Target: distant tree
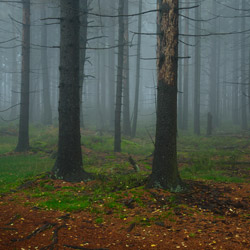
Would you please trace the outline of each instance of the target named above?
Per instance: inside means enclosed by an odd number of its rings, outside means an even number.
[[[129,67],[129,20],[128,16],[124,17],[124,44],[125,42],[124,51],[124,55],[123,76],[123,104],[123,134],[129,136],[131,136],[131,132],[130,111],[130,99],[129,88],[130,90],[129,75],[130,70]],[[127,15],[128,15],[129,6],[129,2],[128,0],[124,0],[124,15]]]
[[[141,45],[141,39],[142,21],[142,15],[139,15],[138,20],[138,38],[137,45],[136,64],[136,77],[135,94],[134,109],[132,125],[132,137],[135,137],[136,133],[137,123],[138,117],[138,113],[139,95],[140,77],[140,69]],[[142,11],[142,0],[140,0],[139,3],[139,13],[143,12]]]
[[[158,82],[157,113],[155,147],[152,171],[149,182],[149,186],[167,189],[174,191],[181,191],[182,187],[182,183],[179,174],[177,164],[177,150],[176,146],[177,126],[177,79],[178,57],[178,0],[159,0],[159,10],[158,14],[159,30],[157,53],[158,53]]]
[[[123,0],[119,0],[119,7],[118,11],[119,19],[119,27],[118,48],[118,59],[117,80],[116,96],[115,117],[115,130],[114,147],[114,151],[116,152],[120,152],[121,150],[121,116],[122,96],[122,92],[123,72],[123,65],[124,59],[123,61],[124,51],[124,20],[123,16],[124,8],[124,2]]]
[[[83,170],[82,165],[82,160],[80,128],[80,97],[79,74],[79,33],[80,29],[79,14],[79,0],[61,0],[60,4],[61,10],[61,25],[60,60],[60,83],[59,90],[60,88],[59,97],[59,130],[58,153],[55,165],[52,171],[57,178],[74,182],[89,179],[90,175]]]
[[[42,44],[41,53],[41,57],[42,71],[43,95],[43,115],[42,120],[45,125],[51,125],[52,123],[52,113],[50,95],[50,83],[49,79],[48,62],[47,42],[47,26],[45,22],[41,29],[41,46]],[[41,4],[41,19],[43,19],[46,17],[46,13],[45,4]]]
[[[30,75],[30,0],[23,0],[23,22],[22,27],[23,25],[22,48],[22,60],[21,83],[21,99],[20,110],[19,127],[18,142],[17,146],[15,150],[17,152],[23,152],[29,150],[29,102],[30,94],[29,96],[30,90],[29,92],[30,83],[29,79]]]
[[[82,105],[83,100],[82,99],[83,93],[84,73],[86,54],[87,37],[88,17],[88,1],[86,0],[84,1],[80,1],[80,9],[82,13],[80,16],[80,62],[79,75],[80,95],[80,123],[81,127],[84,127],[83,108],[83,103]]]
[[[182,127],[185,131],[186,130],[188,129],[189,115],[189,90],[190,86],[189,81],[189,68],[188,63],[190,62],[186,59],[185,61],[184,59],[184,67],[183,92],[183,108],[182,110],[183,114],[182,123]],[[189,38],[187,35],[184,39],[185,44],[184,51],[184,57],[187,57],[189,52],[189,46],[187,45],[185,45],[189,43]],[[185,20],[185,33],[188,34],[189,28],[189,24],[188,20]],[[185,12],[185,14],[187,17],[187,19],[189,15],[189,11],[187,8]]]
[[[247,79],[246,74],[246,51],[245,44],[246,36],[244,32],[242,33],[241,34],[241,82],[242,80],[241,89],[241,128],[244,130],[246,130],[248,126],[247,121],[247,110],[246,112],[247,107],[246,92],[246,87],[244,83]],[[245,18],[241,18],[241,30],[245,30],[246,28],[246,23]],[[244,11],[246,8],[246,2],[243,0],[241,0],[241,4],[242,14],[243,15]]]
[[[201,29],[201,22],[198,20],[201,20],[201,7],[197,7],[195,11],[195,17],[196,21],[195,32],[196,37],[195,40],[196,40],[195,45],[196,43],[195,52],[195,75],[194,80],[195,78],[194,89],[194,132],[196,135],[200,135],[200,92],[201,66],[201,39],[199,35],[200,35]]]

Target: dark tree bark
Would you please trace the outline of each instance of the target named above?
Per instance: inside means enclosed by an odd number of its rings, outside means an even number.
[[[17,146],[15,150],[17,152],[23,152],[29,150],[29,91],[30,83],[29,79],[30,67],[30,0],[23,0],[23,26],[22,49],[22,64],[21,87],[21,99],[20,110],[19,129],[18,142]]]
[[[132,137],[134,137],[136,136],[136,132],[138,116],[138,112],[139,96],[140,77],[140,66],[141,48],[141,39],[142,21],[142,15],[139,15],[138,20],[138,37],[137,46],[136,65],[136,78],[135,93],[134,112],[133,116],[132,129]],[[139,3],[139,13],[143,12],[142,11],[142,0],[140,0]]]
[[[43,46],[41,49],[41,58],[42,70],[43,94],[43,123],[46,125],[51,125],[52,123],[52,114],[50,96],[50,85],[48,68],[48,64],[47,41],[47,26],[45,22],[41,29],[41,45]],[[41,6],[41,19],[45,18],[46,17],[46,13],[45,6],[43,3]]]
[[[80,47],[85,48],[86,48],[87,40],[87,36],[88,18],[87,14],[88,10],[88,1],[86,0],[84,1],[80,1],[80,9],[82,13],[80,16]],[[80,62],[79,71],[80,99],[80,123],[81,127],[84,127],[83,108],[83,99],[82,101],[83,93],[84,73],[84,69],[86,54],[86,49],[80,49]]]
[[[123,0],[119,0],[119,7],[118,11],[119,19],[119,28],[118,49],[118,60],[117,81],[116,96],[115,117],[115,130],[114,147],[114,151],[117,152],[121,152],[121,115],[122,97],[123,67],[124,46],[124,22],[123,18],[124,6],[124,2]]]
[[[58,179],[75,182],[89,179],[90,175],[85,172],[82,167],[82,160],[80,128],[80,98],[79,91],[80,93],[79,78],[79,29],[80,31],[79,22],[79,0],[61,0],[60,4],[61,8],[61,25],[60,60],[60,71],[59,114],[59,130],[58,153],[55,165],[52,171]]]
[[[157,110],[156,135],[154,157],[153,162],[152,173],[150,177],[149,184],[150,187],[155,187],[169,189],[172,191],[182,191],[182,183],[179,174],[177,164],[177,151],[176,147],[177,125],[177,91],[178,45],[178,0],[160,0],[159,3],[158,21],[160,24],[160,34],[158,38],[158,87]]]
[[[195,58],[195,74],[194,93],[194,132],[196,135],[200,135],[200,88],[201,68],[201,38],[199,37],[201,28],[201,24],[200,21],[196,21],[195,33],[196,37]],[[197,7],[195,11],[195,18],[196,20],[201,20],[201,7]]]
[[[123,100],[123,131],[124,135],[129,136],[131,136],[131,132],[130,113],[130,100],[129,87],[130,89],[129,82],[129,43],[129,21],[128,17],[125,17],[124,24],[124,44],[125,42],[124,51],[124,58],[123,77],[123,87],[124,91]],[[124,15],[128,15],[129,4],[128,0],[124,0]]]

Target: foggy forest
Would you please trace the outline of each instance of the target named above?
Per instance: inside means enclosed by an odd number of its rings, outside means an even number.
[[[93,250],[148,249],[166,250],[181,249],[199,250],[210,249],[250,249],[250,45],[250,2],[245,0],[23,0],[0,0],[0,250],[46,250],[77,249]]]

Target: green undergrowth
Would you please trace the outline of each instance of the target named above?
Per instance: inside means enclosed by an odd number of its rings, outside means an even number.
[[[25,179],[33,177],[44,172],[49,171],[52,167],[54,161],[47,157],[40,157],[39,155],[23,154],[16,155],[11,155],[0,157],[0,193],[10,191],[8,190],[14,189],[20,185]]]
[[[101,222],[103,213],[113,212],[119,217],[127,218],[124,212],[128,205],[124,199],[132,200],[139,207],[147,206],[143,199],[143,193],[147,192],[144,187],[151,170],[153,146],[151,140],[145,132],[145,139],[141,137],[136,139],[122,138],[122,153],[118,154],[113,152],[113,136],[109,134],[98,135],[92,131],[82,131],[83,159],[84,169],[96,175],[96,183],[86,188],[82,185],[66,186],[59,189],[48,179],[42,179],[36,175],[50,171],[54,163],[54,156],[57,146],[57,128],[51,127],[45,127],[31,126],[30,138],[31,149],[29,153],[17,154],[13,152],[17,142],[17,129],[14,125],[9,127],[0,127],[0,193],[9,192],[28,180],[35,181],[36,185],[20,191],[35,199],[35,206],[50,209],[69,211],[87,210],[100,215],[96,218]],[[212,180],[218,182],[249,182],[249,165],[236,165],[247,160],[246,156],[250,154],[250,149],[248,145],[249,135],[240,134],[213,136],[209,137],[185,135],[179,134],[178,139],[178,160],[180,168],[180,173],[183,179],[204,180]],[[130,154],[142,170],[137,173],[135,172],[128,159]],[[135,220],[145,224],[151,223],[151,219],[138,216]],[[32,203],[27,200],[27,205]]]

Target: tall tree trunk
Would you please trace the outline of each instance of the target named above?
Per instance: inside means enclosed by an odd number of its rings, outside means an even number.
[[[131,132],[130,113],[130,106],[129,79],[129,45],[129,29],[128,31],[129,25],[129,21],[128,17],[125,17],[124,24],[124,44],[125,42],[124,50],[124,58],[123,77],[123,90],[124,88],[123,101],[123,131],[124,135],[131,136]],[[129,4],[128,0],[124,0],[124,15],[128,15],[129,5]]]
[[[109,117],[109,125],[112,130],[114,128],[114,124],[115,104],[115,55],[115,49],[113,48],[111,48],[109,54],[109,59],[108,57],[109,63],[108,62],[109,67],[108,72],[109,86],[108,97]],[[109,44],[110,46],[114,46],[115,44],[115,25],[114,18],[110,18],[109,37]],[[112,15],[115,13],[111,12],[111,16]]]
[[[183,85],[184,83],[183,92],[183,116],[182,127],[185,131],[186,130],[188,129],[189,105],[189,71],[188,62],[187,58],[184,62],[184,78]],[[188,20],[186,20],[185,25],[185,33],[188,34],[189,30],[189,25]],[[189,52],[189,49],[187,45],[185,45],[184,52],[184,57],[187,57]],[[188,36],[187,35],[184,39],[185,43],[188,44],[189,40]],[[188,9],[187,9],[185,14],[188,18],[189,13]]]
[[[84,1],[80,1],[80,10],[82,13],[80,16],[80,47],[82,47],[82,49],[80,49],[80,58],[79,75],[80,95],[80,126],[83,127],[84,127],[83,107],[83,99],[82,101],[83,93],[84,73],[84,69],[86,54],[87,37],[88,17],[87,15],[88,11],[88,1],[86,0]]]
[[[199,37],[201,28],[201,23],[199,22],[201,21],[196,21],[195,34],[196,35],[195,44],[196,44],[195,51],[195,74],[194,93],[194,132],[196,135],[200,135],[200,87],[201,59],[201,38]],[[201,18],[201,7],[197,7],[195,11],[195,18],[196,20],[200,20]]]
[[[241,128],[244,130],[248,129],[247,128],[247,114],[246,110],[247,106],[246,97],[246,87],[244,83],[246,82],[246,46],[245,48],[246,40],[245,42],[246,38],[245,33],[241,33],[241,83],[242,81],[241,88]],[[245,30],[246,29],[246,25],[245,18],[241,18],[241,30]],[[243,10],[246,8],[246,4],[245,0],[241,0],[241,9]],[[244,10],[243,12],[242,10],[242,15],[244,15]]]
[[[138,20],[138,35],[137,46],[136,65],[136,78],[135,93],[134,110],[132,126],[132,137],[135,137],[136,135],[137,123],[138,117],[138,113],[139,95],[140,77],[140,66],[141,60],[140,62],[141,52],[141,39],[142,21],[142,15],[139,15]],[[139,13],[143,12],[142,11],[142,0],[139,0]]]
[[[213,118],[213,126],[214,128],[217,124],[217,109],[216,111],[217,105],[217,81],[217,77],[218,71],[216,67],[217,63],[217,52],[218,54],[217,46],[217,42],[216,38],[212,38],[211,55],[212,56],[210,66],[211,67],[210,74],[210,81],[209,100],[209,110]],[[212,7],[214,15],[216,15],[217,11],[216,10],[216,3],[214,0],[212,3]],[[218,22],[214,21],[213,25],[216,29],[217,23]]]
[[[18,58],[17,57],[18,55],[16,45],[16,41],[13,41],[12,58],[12,74],[11,97],[11,106],[12,106],[9,118],[11,120],[16,118],[17,116],[18,110],[18,106],[15,106],[18,104],[19,100],[17,93],[18,89],[17,87],[18,85],[18,71],[17,62]],[[15,31],[14,20],[12,23],[13,32],[13,36],[16,32]]]
[[[215,124],[218,128],[220,126],[220,122],[221,108],[221,86],[220,82],[221,68],[221,39],[219,39],[217,38],[216,46],[217,52],[217,64],[216,69],[217,71],[216,78],[217,76],[216,81],[216,99],[217,97],[216,104],[216,117]],[[218,31],[219,33],[220,31],[220,19],[217,23]]]
[[[43,123],[46,125],[51,125],[52,123],[52,114],[50,96],[50,85],[48,67],[47,40],[47,26],[45,22],[41,29],[41,45],[43,46],[41,50],[41,58],[42,70],[43,94]],[[43,3],[41,6],[41,19],[43,19],[46,17],[46,13],[45,6]]]
[[[55,165],[54,164],[53,172],[57,178],[75,182],[90,178],[90,175],[85,172],[82,167],[82,160],[80,126],[80,111],[79,65],[79,29],[80,31],[79,22],[79,0],[61,0],[61,25],[60,60],[60,77],[59,110],[59,130],[58,153]]]
[[[239,37],[235,35],[233,37],[233,48],[234,46],[233,57],[232,69],[233,75],[232,80],[234,84],[233,83],[232,90],[232,120],[234,124],[239,124],[239,103],[238,99],[239,91],[239,84],[238,86],[239,78]],[[237,18],[234,21],[234,30],[239,30],[239,22]],[[237,2],[235,7],[238,8],[240,8],[240,6],[238,2]]]
[[[115,130],[114,147],[114,151],[117,152],[121,152],[121,116],[122,96],[122,89],[123,75],[123,71],[124,43],[124,22],[123,18],[124,8],[124,2],[123,0],[119,0],[119,7],[118,11],[119,19],[119,28],[118,49],[118,60],[117,81],[116,96],[115,117]]]
[[[183,78],[184,80],[183,73],[183,67],[182,60],[179,60],[178,63],[178,85],[177,104],[177,125],[179,129],[182,129],[183,127]],[[179,57],[182,57],[184,53],[183,52],[184,45],[181,43],[179,43],[178,54],[179,52]],[[179,32],[182,33],[182,18],[183,17],[179,16]],[[185,22],[185,26],[187,23],[187,19]],[[179,4],[180,6],[181,8],[181,4]]]
[[[29,79],[30,71],[30,0],[23,0],[23,27],[22,50],[22,64],[21,87],[21,98],[20,111],[19,128],[18,143],[15,151],[20,152],[27,151],[29,148],[29,89],[30,83]]]
[[[178,55],[178,0],[160,0],[159,3],[160,11],[158,12],[160,25],[160,34],[158,37],[158,87],[157,110],[156,135],[154,156],[151,177],[150,175],[149,186],[154,187],[169,189],[173,191],[181,191],[182,185],[180,177],[178,172],[177,161],[176,138],[177,134],[177,89]]]

